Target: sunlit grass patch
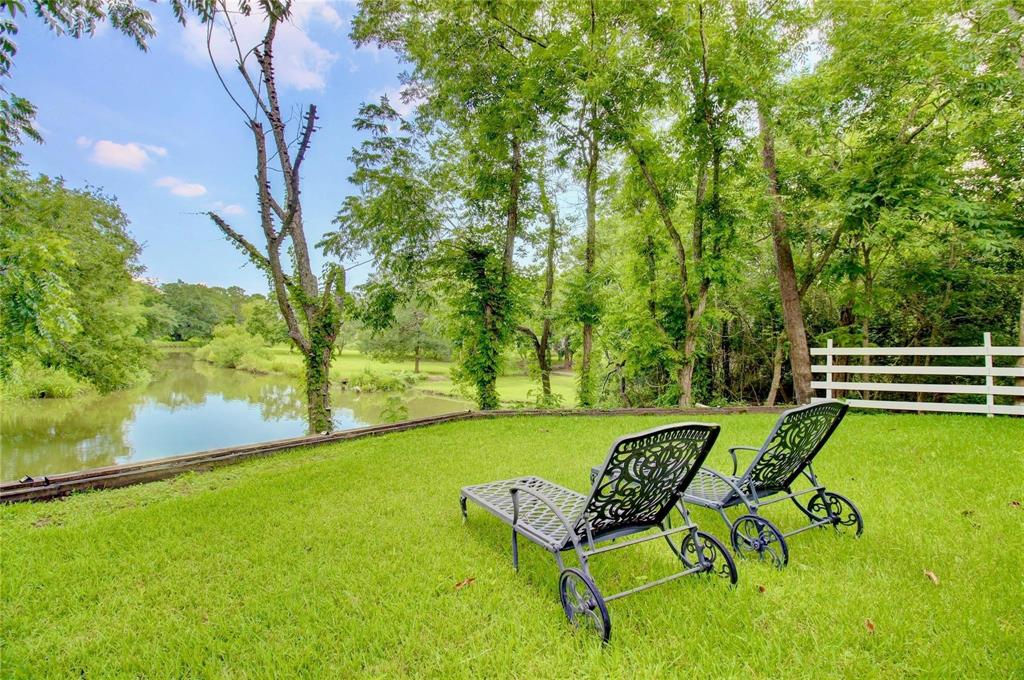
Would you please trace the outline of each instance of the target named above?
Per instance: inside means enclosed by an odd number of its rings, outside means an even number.
[[[464,525],[457,506],[460,486],[531,473],[585,492],[590,470],[617,436],[674,420],[666,417],[527,417],[458,423],[303,450],[159,483],[0,510],[2,573],[0,616],[3,675],[16,677],[351,676],[355,675],[676,677],[854,677],[1019,677],[1024,671],[1020,645],[1024,630],[1024,423],[1004,417],[850,415],[821,455],[817,470],[825,483],[856,501],[867,524],[860,540],[819,530],[793,537],[787,570],[741,561],[738,588],[692,576],[611,604],[613,640],[607,648],[569,628],[556,597],[557,571],[548,553],[522,541],[520,574],[512,572],[508,528],[474,506]],[[668,549],[653,543],[593,560],[598,585],[609,590],[674,568]],[[775,418],[769,415],[720,416],[723,430],[710,464],[728,470],[727,446],[760,442]],[[700,509],[692,511],[702,528],[728,540],[721,518]],[[785,526],[799,517],[786,503],[765,510]]]

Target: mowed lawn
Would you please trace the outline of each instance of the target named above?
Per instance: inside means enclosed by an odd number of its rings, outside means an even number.
[[[570,628],[557,601],[555,564],[547,553],[522,541],[520,574],[512,572],[508,528],[473,505],[465,525],[457,508],[460,485],[535,473],[583,492],[590,471],[618,435],[673,421],[666,417],[522,417],[458,423],[308,449],[159,483],[80,495],[63,501],[5,507],[0,510],[2,674],[7,677],[287,677],[414,676],[819,678],[824,677],[1024,677],[1024,422],[1007,418],[852,414],[819,457],[818,476],[859,505],[867,526],[860,540],[819,529],[793,538],[790,566],[781,572],[759,563],[740,562],[740,584],[732,590],[721,579],[690,577],[611,603],[612,644]],[[660,541],[594,558],[593,569],[599,586],[607,593],[675,570],[674,558]],[[775,419],[771,415],[719,416],[723,429],[711,462],[726,468],[728,445],[759,443]],[[728,540],[722,520],[704,510],[693,512],[702,527]],[[768,507],[771,518],[794,527],[799,515],[788,504]]]
[[[333,381],[348,380],[367,370],[382,373],[413,372],[416,363],[411,359],[400,361],[384,361],[348,348],[347,350],[337,353],[332,363],[331,374]],[[426,378],[415,385],[417,390],[472,399],[472,392],[460,387],[451,378],[452,363],[443,361],[421,360],[420,371]],[[497,389],[502,402],[508,404],[533,404],[537,402],[541,389],[539,377],[517,374],[510,368],[509,374],[498,376]],[[576,380],[571,372],[559,371],[551,374],[552,393],[561,398],[563,407],[571,407],[575,404]],[[286,374],[298,377],[302,375],[302,364],[299,355],[284,346],[276,346],[268,350],[274,359],[273,366]]]

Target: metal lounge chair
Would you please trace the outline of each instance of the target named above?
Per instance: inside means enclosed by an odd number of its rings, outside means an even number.
[[[701,468],[683,496],[682,502],[717,510],[730,528],[730,540],[737,555],[770,560],[780,569],[789,562],[788,537],[815,527],[832,526],[837,530],[853,528],[858,536],[863,532],[863,516],[848,498],[827,489],[818,481],[811,463],[846,414],[848,406],[838,401],[824,401],[784,411],[761,448],[739,446],[728,449],[734,461],[732,475],[726,475],[709,468]],[[761,507],[789,499],[810,521],[809,525],[784,533],[773,523],[759,514]],[[757,451],[743,475],[738,475],[737,450]],[[725,509],[744,505],[747,513],[730,522]],[[812,487],[793,492],[791,486],[802,474]],[[810,495],[805,504],[800,502],[799,497]]]
[[[460,502],[464,520],[468,499],[512,526],[512,565],[518,570],[518,536],[522,536],[552,552],[560,570],[559,593],[565,615],[574,625],[592,628],[607,643],[612,629],[606,603],[689,574],[706,573],[722,576],[735,583],[738,575],[730,553],[718,540],[691,524],[667,529],[664,522],[709,452],[720,430],[717,424],[676,424],[622,437],[614,443],[588,497],[538,477],[530,476],[462,488]],[[684,568],[677,573],[606,597],[597,589],[588,567],[592,557],[663,537]],[[581,567],[566,567],[560,553],[573,550]],[[655,529],[653,534],[617,543],[612,540]],[[685,533],[678,547],[670,535]]]

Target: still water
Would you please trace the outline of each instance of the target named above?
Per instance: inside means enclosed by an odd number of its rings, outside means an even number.
[[[154,380],[147,386],[106,395],[67,399],[46,399],[0,405],[0,480],[59,473],[302,435],[306,432],[304,399],[293,379],[282,376],[258,376],[194,361],[190,353],[168,354],[156,367]],[[388,395],[335,391],[332,396],[336,429],[345,429],[383,422],[388,407]],[[411,392],[402,398],[409,419],[468,409],[469,402]]]

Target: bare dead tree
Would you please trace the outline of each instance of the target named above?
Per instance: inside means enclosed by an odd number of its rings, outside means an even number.
[[[286,121],[282,115],[274,67],[274,42],[278,27],[289,18],[291,3],[260,2],[260,9],[266,15],[267,27],[261,42],[245,52],[239,42],[232,15],[240,12],[229,8],[224,0],[218,0],[212,20],[208,22],[207,47],[216,74],[228,95],[243,115],[254,141],[256,190],[264,244],[259,247],[233,228],[223,217],[212,211],[207,214],[224,235],[266,274],[293,343],[303,356],[309,432],[326,432],[332,429],[329,370],[340,325],[345,282],[344,269],[336,264],[326,264],[320,280],[312,269],[304,227],[301,200],[301,169],[316,128],[316,106],[311,104],[304,110],[297,135],[290,140]],[[227,28],[237,53],[236,65],[246,89],[245,100],[251,97],[250,110],[245,107],[227,84],[214,59],[211,44],[217,19]],[[270,179],[272,171],[280,173],[280,200],[275,194]]]

